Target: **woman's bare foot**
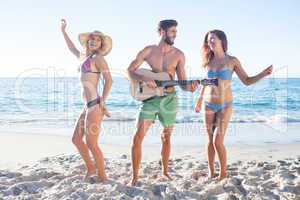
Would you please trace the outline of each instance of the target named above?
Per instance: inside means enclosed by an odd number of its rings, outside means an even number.
[[[108,179],[105,175],[105,177],[100,177],[98,176],[96,180],[97,183],[104,183],[108,181]]]
[[[91,177],[96,174],[96,170],[97,169],[93,168],[89,170],[88,170],[86,174],[83,179],[83,181],[88,182],[90,182]]]
[[[219,174],[218,173],[210,172],[208,174],[208,178],[212,179],[218,177]]]
[[[108,179],[105,173],[103,176],[102,174],[98,174],[97,178],[97,182],[99,182],[103,183],[107,181],[108,181]]]

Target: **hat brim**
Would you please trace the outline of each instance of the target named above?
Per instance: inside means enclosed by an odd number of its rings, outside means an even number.
[[[111,51],[112,47],[112,41],[111,37],[108,36],[102,33],[97,31],[98,32],[88,32],[79,34],[78,38],[81,45],[85,48],[86,48],[88,40],[89,40],[90,35],[96,35],[101,37],[102,44],[101,45],[101,52],[104,57],[106,55]]]

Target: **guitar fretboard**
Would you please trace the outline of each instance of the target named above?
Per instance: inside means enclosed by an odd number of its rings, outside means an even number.
[[[218,80],[216,79],[204,79],[200,80],[178,80],[162,81],[156,81],[157,86],[160,87],[169,87],[179,85],[187,85],[192,84],[193,81],[197,81],[199,83],[203,85],[216,85],[218,84]]]

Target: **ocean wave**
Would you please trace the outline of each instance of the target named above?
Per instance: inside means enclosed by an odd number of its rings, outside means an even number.
[[[273,115],[273,116],[269,118],[267,122],[272,123],[277,123],[292,122],[300,122],[300,119],[294,118],[289,117],[285,115]]]
[[[237,118],[230,120],[230,123],[266,123],[270,124],[291,123],[300,123],[300,119],[288,117],[284,115],[274,115],[268,118],[266,117],[259,117],[261,118],[256,117],[250,118]],[[76,118],[61,118],[57,119],[49,118],[44,118],[40,119],[28,119],[24,120],[20,119],[2,119],[0,120],[0,124],[46,124],[44,125],[50,124],[54,125],[59,124],[74,124],[76,120]],[[178,117],[176,121],[177,124],[188,123],[204,123],[204,119],[194,116],[186,116],[182,117]],[[104,121],[107,122],[132,122],[136,121],[136,118],[132,117],[121,117],[117,118],[105,118]]]

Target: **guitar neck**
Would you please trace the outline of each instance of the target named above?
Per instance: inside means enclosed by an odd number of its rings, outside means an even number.
[[[192,83],[192,80],[170,80],[168,81],[156,81],[156,84],[160,87],[168,87],[180,85],[187,85]]]
[[[162,81],[158,81],[156,82],[158,86],[163,87],[169,87],[179,85],[188,85],[192,83],[193,81],[197,81],[199,84],[204,85],[216,85],[218,84],[217,79],[204,79],[200,80],[178,80]]]

